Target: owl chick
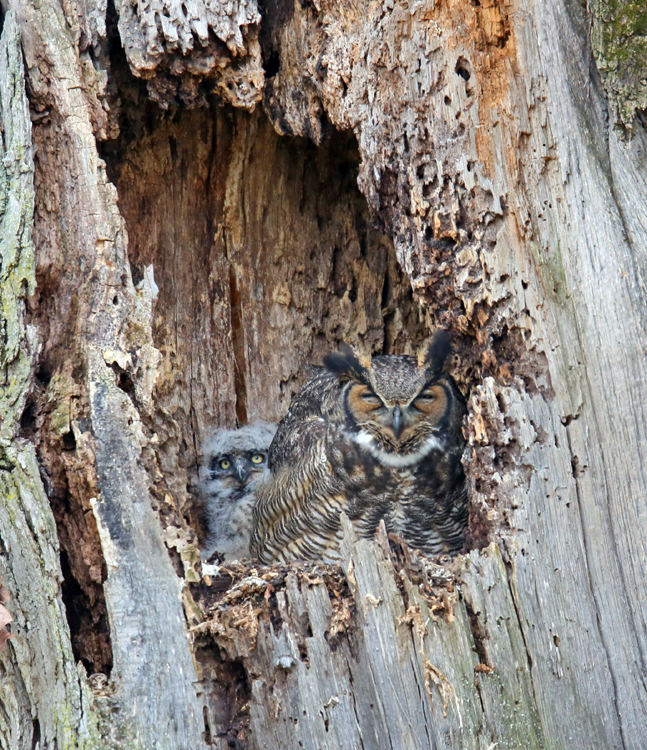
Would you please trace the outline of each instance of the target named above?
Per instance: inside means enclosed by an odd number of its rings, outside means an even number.
[[[346,344],[338,353],[324,357],[324,366],[300,390],[280,425],[269,452],[270,480],[258,491],[250,551],[263,562],[309,559],[338,560],[341,537],[340,512],[346,512],[360,536],[372,537],[383,518],[387,531],[400,535],[412,546],[428,554],[455,553],[462,547],[467,519],[467,499],[461,456],[465,445],[461,429],[466,404],[452,377],[442,371],[451,349],[451,336],[440,329],[418,359],[408,356],[377,356],[364,365]]]
[[[203,560],[208,560],[215,551],[222,553],[227,560],[250,557],[249,545],[252,522],[252,510],[256,500],[256,490],[269,476],[267,456],[269,447],[276,430],[276,425],[259,421],[236,430],[219,428],[205,441],[200,476],[201,489],[206,502],[206,515],[209,532],[202,554]]]

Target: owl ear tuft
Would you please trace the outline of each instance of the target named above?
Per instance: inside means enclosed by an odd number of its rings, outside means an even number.
[[[342,343],[339,349],[339,352],[326,355],[323,359],[324,366],[341,380],[352,380],[364,382],[366,379],[366,372],[356,355],[348,344]]]
[[[422,351],[419,357],[419,366],[427,368],[431,376],[438,376],[443,369],[446,360],[451,352],[452,342],[452,334],[444,329],[437,329],[425,350]]]

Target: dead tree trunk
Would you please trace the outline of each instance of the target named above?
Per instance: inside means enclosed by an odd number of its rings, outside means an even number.
[[[0,747],[223,748],[569,748],[642,750],[647,736],[645,551],[647,544],[647,367],[645,353],[647,203],[643,11],[609,2],[475,0],[255,1],[161,3],[4,0],[0,52],[0,295],[3,325],[0,340],[0,578],[11,593],[12,636],[0,655]],[[471,494],[469,550],[443,565],[346,534],[344,570],[311,564],[267,568],[233,565],[202,577],[198,551],[199,519],[191,487],[208,427],[281,417],[312,364],[343,340],[373,353],[412,352],[438,323],[456,333],[455,375],[468,397],[466,470]]]

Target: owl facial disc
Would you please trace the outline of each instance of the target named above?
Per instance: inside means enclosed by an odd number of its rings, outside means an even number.
[[[344,557],[340,545],[343,536],[342,513],[346,514],[359,537],[372,538],[380,524],[426,554],[457,553],[463,546],[467,515],[467,496],[462,460],[465,442],[461,431],[466,403],[452,376],[443,370],[451,347],[451,334],[439,330],[418,357],[395,355],[360,357],[345,344],[337,352],[324,357],[325,368],[318,369],[296,394],[269,450],[270,479],[259,486],[250,549],[263,563],[307,559],[337,562]]]
[[[395,467],[407,467],[417,463],[435,449],[443,449],[442,433],[451,400],[451,396],[442,381],[443,366],[451,347],[450,335],[444,331],[437,331],[426,349],[417,360],[408,356],[376,356],[365,366],[348,345],[342,345],[340,352],[324,357],[324,365],[339,379],[347,417],[346,433],[382,464]]]

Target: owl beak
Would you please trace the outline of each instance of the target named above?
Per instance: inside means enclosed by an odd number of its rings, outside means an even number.
[[[392,429],[396,438],[399,439],[400,435],[401,435],[403,426],[402,421],[402,413],[401,409],[400,404],[396,404],[396,405],[393,411]]]
[[[249,474],[246,469],[242,466],[238,466],[237,469],[237,475],[241,484],[244,484],[247,480],[249,476]]]

